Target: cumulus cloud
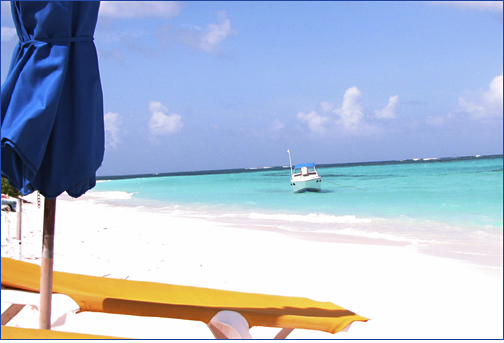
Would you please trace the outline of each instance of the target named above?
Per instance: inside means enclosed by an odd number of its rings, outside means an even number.
[[[489,86],[489,90],[483,94],[483,102],[491,108],[495,108],[500,109],[502,115],[503,97],[503,75],[495,77],[492,81]]]
[[[118,113],[110,112],[105,114],[104,119],[105,129],[106,147],[118,147],[116,146],[122,142],[120,137],[121,133],[120,127],[121,125],[121,121]]]
[[[482,11],[501,12],[503,11],[503,1],[432,1],[431,4],[442,5],[446,5],[455,7],[463,9],[474,9]]]
[[[375,110],[375,116],[380,119],[389,119],[396,118],[396,107],[399,99],[398,95],[394,95],[396,96],[391,96],[387,105],[381,110]]]
[[[333,103],[325,101],[319,102],[318,109],[308,113],[302,112],[298,112],[297,119],[306,124],[312,133],[319,134],[334,132],[334,133],[356,135],[375,134],[381,131],[380,127],[376,125],[377,121],[372,121],[372,116],[364,113],[364,109],[360,102],[361,91],[355,86],[347,89],[344,94],[342,104],[340,108],[334,108],[336,107]],[[390,96],[388,103],[383,109],[374,111],[376,119],[391,119],[396,118],[396,107],[399,101],[399,95]]]
[[[335,110],[332,112],[339,116],[339,120],[337,120],[337,123],[341,124],[347,129],[356,128],[360,122],[364,115],[363,113],[363,109],[358,100],[360,98],[361,94],[360,90],[355,86],[346,90],[343,100],[342,107]]]
[[[322,111],[327,112],[331,111],[334,107],[334,105],[333,104],[329,102],[324,101],[320,103],[320,107]]]
[[[152,113],[151,117],[149,121],[149,125],[150,133],[155,136],[170,135],[175,133],[181,130],[183,126],[182,121],[182,117],[179,115],[174,113],[172,114],[165,114],[170,111],[159,102],[151,101],[149,108]]]
[[[488,89],[479,96],[477,96],[475,100],[468,100],[463,97],[459,97],[459,104],[464,111],[469,113],[473,118],[480,118],[503,117],[503,75],[495,77],[491,82]]]
[[[312,111],[308,113],[307,114],[303,112],[298,112],[297,117],[300,121],[307,123],[308,126],[310,130],[314,133],[320,134],[324,134],[326,129],[325,126],[329,121],[329,118],[318,114],[316,111]]]
[[[178,39],[184,44],[201,50],[210,53],[220,53],[220,44],[230,37],[238,34],[238,32],[233,28],[230,20],[224,10],[217,13],[218,17],[218,24],[210,23],[203,29],[192,27],[178,32]]]
[[[166,18],[175,16],[179,14],[181,10],[181,3],[177,1],[102,1],[100,7],[100,15],[109,17],[128,18],[151,17],[161,17]]]

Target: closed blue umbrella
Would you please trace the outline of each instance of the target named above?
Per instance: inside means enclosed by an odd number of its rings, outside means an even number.
[[[25,196],[37,190],[45,197],[44,244],[42,255],[42,268],[46,260],[50,271],[47,281],[42,271],[41,284],[52,281],[52,252],[54,229],[55,198],[65,191],[72,197],[79,197],[96,184],[96,171],[102,163],[104,152],[103,100],[96,49],[93,40],[100,2],[76,1],[11,1],[13,19],[20,42],[14,51],[9,72],[1,89],[1,174]],[[49,290],[49,299],[52,292],[52,286]],[[41,328],[43,313],[41,307]]]
[[[95,174],[103,159],[104,141],[103,102],[96,49],[92,38],[97,20],[99,2],[62,2],[14,1],[12,5],[12,13],[20,41],[14,52],[9,73],[1,89],[1,171],[11,184],[25,195],[37,190],[47,198],[53,199],[65,191],[77,198],[95,185]]]

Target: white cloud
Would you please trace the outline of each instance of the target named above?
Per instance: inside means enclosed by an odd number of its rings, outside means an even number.
[[[375,110],[375,116],[380,119],[389,119],[396,118],[396,107],[399,98],[398,95],[394,95],[396,96],[391,96],[387,105],[381,110]]]
[[[312,111],[307,114],[303,112],[298,112],[297,117],[300,121],[305,122],[306,122],[310,130],[314,133],[320,134],[324,134],[325,132],[325,126],[329,119],[330,118],[319,115],[316,111]]]
[[[105,132],[106,138],[106,147],[115,147],[121,143],[120,133],[120,129],[121,121],[118,113],[109,112],[104,115]]]
[[[181,10],[181,4],[177,1],[101,1],[99,14],[105,16],[111,17],[128,18],[151,17],[161,17],[166,18],[175,16],[179,14]]]
[[[382,128],[374,122],[370,122],[371,116],[364,113],[364,108],[360,103],[361,91],[355,86],[347,89],[344,94],[342,104],[340,108],[336,108],[331,102],[323,101],[319,103],[318,109],[308,113],[302,112],[298,112],[297,117],[298,120],[307,124],[311,132],[319,134],[331,133],[355,135],[372,135],[379,134],[383,132]],[[399,101],[399,95],[390,96],[388,103],[383,109],[374,111],[376,119],[391,119],[396,118],[396,107]]]
[[[343,100],[342,107],[333,111],[333,112],[339,116],[337,123],[343,124],[346,129],[356,129],[364,115],[362,106],[359,104],[358,100],[361,94],[360,90],[355,86],[346,90]]]
[[[334,107],[334,105],[333,104],[329,102],[324,101],[320,103],[320,109],[321,107],[322,111],[327,112],[331,111]]]
[[[169,110],[159,102],[151,101],[149,108],[152,113],[152,115],[149,121],[149,125],[150,133],[155,136],[162,135],[168,135],[173,134],[181,130],[183,126],[182,121],[182,117],[179,115],[174,113],[169,115],[166,114]]]
[[[503,75],[495,77],[492,81],[489,86],[489,90],[483,94],[483,102],[492,108],[498,108],[502,113],[503,99]]]
[[[488,89],[479,96],[476,97],[476,100],[470,101],[463,97],[459,97],[459,104],[463,110],[469,113],[472,117],[476,118],[503,117],[503,75],[495,77],[491,82]]]
[[[474,9],[482,11],[503,12],[503,1],[432,1],[431,3],[438,5],[446,5],[455,7],[463,9]]]
[[[17,39],[17,36],[16,29],[12,27],[3,27],[2,25],[1,30],[1,41],[3,42],[10,41],[14,39]]]
[[[277,119],[276,119],[269,125],[270,130],[274,131],[278,131],[282,130],[285,126],[285,124],[279,120]]]
[[[219,45],[230,37],[239,34],[232,26],[230,20],[227,16],[225,11],[221,11],[216,14],[218,14],[218,24],[214,24],[212,23],[208,24],[206,28],[198,30],[194,28],[187,29],[179,32],[178,37],[182,43],[210,53],[219,53],[220,51]]]
[[[203,46],[209,46],[211,47],[216,45],[223,41],[229,36],[235,34],[236,32],[231,25],[230,21],[227,17],[225,12],[219,12],[218,15],[220,24],[210,24],[208,25],[204,35],[202,37],[202,42]]]

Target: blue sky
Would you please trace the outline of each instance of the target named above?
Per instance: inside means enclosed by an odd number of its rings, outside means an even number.
[[[101,5],[95,40],[98,51],[104,96],[106,132],[106,154],[98,175],[116,175],[288,165],[287,148],[292,152],[293,163],[314,162],[319,164],[475,155],[503,154],[503,27],[502,2],[485,1],[467,2],[249,2],[245,1],[133,2],[105,2]],[[5,79],[13,48],[17,41],[8,2],[2,2],[1,78]]]

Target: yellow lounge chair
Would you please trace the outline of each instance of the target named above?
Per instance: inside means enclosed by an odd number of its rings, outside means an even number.
[[[246,322],[249,328],[254,326],[275,327],[284,329],[275,338],[285,338],[294,328],[317,330],[333,333],[341,331],[355,321],[367,321],[368,319],[329,302],[319,302],[304,298],[238,292],[185,286],[97,277],[55,271],[53,277],[53,292],[66,295],[78,304],[81,312],[87,311],[142,316],[172,318],[201,321],[207,324],[216,337],[221,334],[228,338],[246,338],[240,329],[236,330],[236,326]],[[1,283],[3,287],[39,292],[40,267],[34,264],[1,257]],[[218,314],[223,311],[238,313],[230,316]],[[233,330],[237,332],[228,336]]]
[[[57,331],[50,330],[32,329],[13,327],[5,326],[1,325],[1,339],[52,339],[83,339],[87,340],[92,339],[121,339],[123,338],[98,335],[83,334],[77,333],[73,333]]]

